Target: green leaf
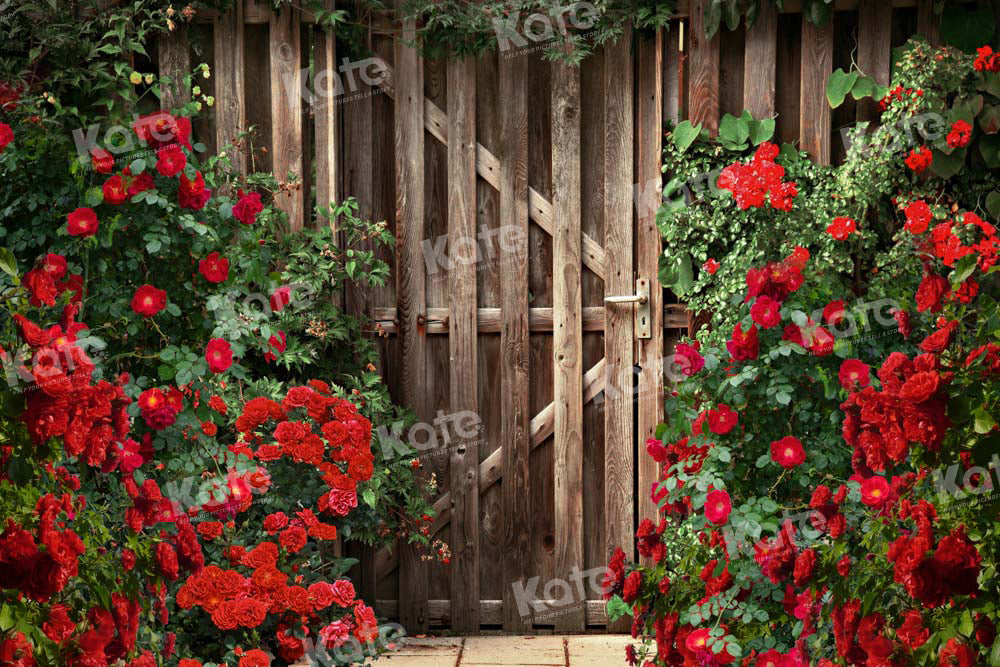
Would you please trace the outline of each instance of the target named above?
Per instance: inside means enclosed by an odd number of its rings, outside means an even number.
[[[756,146],[766,141],[768,141],[773,137],[776,126],[775,118],[767,118],[769,119],[754,120],[749,123],[749,139],[752,144]]]
[[[858,79],[860,73],[853,71],[848,73],[839,68],[830,75],[827,85],[826,90],[827,99],[831,108],[837,108],[843,103],[846,96],[851,91]]]
[[[993,168],[1000,167],[1000,134],[995,135],[989,135],[982,138],[978,143],[981,154],[987,166]]]
[[[975,433],[985,434],[990,432],[996,424],[996,423],[991,414],[981,407],[974,411],[973,412]]]
[[[718,31],[722,16],[722,0],[712,0],[704,6],[704,10],[703,19],[705,35],[706,39],[711,40]]]
[[[692,125],[689,121],[685,120],[677,125],[671,135],[672,140],[679,152],[684,153],[697,138],[700,134],[702,129],[702,124]]]
[[[951,154],[947,154],[937,149],[932,149],[933,155],[933,160],[931,166],[931,171],[942,179],[946,179],[950,178],[959,172],[964,165],[967,149],[962,148],[954,150]]]
[[[748,139],[750,130],[749,125],[746,121],[741,118],[737,118],[729,114],[725,114],[720,122],[719,131],[719,138],[735,144],[742,144]]]
[[[363,492],[362,497],[365,503],[372,508],[376,507],[377,502],[377,498],[375,493],[373,489],[369,488]]]
[[[99,187],[95,186],[87,190],[84,197],[85,204],[89,207],[94,207],[100,205],[103,201],[103,190]]]
[[[736,30],[739,25],[741,17],[741,13],[738,0],[726,0],[723,9],[723,15],[726,26],[730,31]]]
[[[952,272],[950,279],[953,285],[957,285],[961,283],[971,276],[977,265],[978,255],[974,254],[970,254],[960,259]]]
[[[989,135],[996,135],[1000,129],[1000,105],[986,105],[978,117],[978,123],[983,132]]]
[[[1000,218],[1000,191],[994,191],[987,194],[985,205],[989,215],[995,218]]]
[[[608,601],[606,609],[609,620],[615,621],[627,615],[631,615],[631,607],[619,596],[615,595]]]
[[[18,277],[16,259],[11,251],[7,247],[2,247],[0,250],[0,270],[6,273],[16,280]]]
[[[876,90],[876,82],[869,77],[863,76],[859,76],[850,91],[851,95],[856,101],[864,98],[873,97]]]

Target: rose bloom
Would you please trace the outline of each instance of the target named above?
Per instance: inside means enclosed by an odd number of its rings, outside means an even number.
[[[159,174],[170,179],[175,176],[183,170],[187,163],[186,155],[178,144],[172,144],[157,151],[157,160],[156,169]]]
[[[261,195],[257,193],[244,194],[241,189],[238,193],[239,199],[237,203],[233,208],[233,215],[242,223],[248,225],[255,223],[257,215],[263,210],[263,205],[261,201]]]
[[[131,307],[134,312],[145,317],[150,317],[154,316],[163,310],[166,306],[167,295],[166,291],[158,289],[151,285],[143,285],[136,290],[131,303]]]
[[[972,126],[964,120],[958,119],[952,126],[950,131],[946,137],[946,142],[949,147],[956,148],[967,146],[971,140]]]
[[[166,400],[162,391],[156,388],[152,388],[146,390],[141,393],[138,399],[138,404],[141,410],[151,410],[159,408],[165,404]]]
[[[793,436],[786,436],[776,441],[771,442],[771,459],[783,467],[790,469],[804,462],[806,457],[804,449],[800,440]]]
[[[102,189],[104,202],[111,205],[121,205],[128,197],[127,187],[121,174],[116,174],[103,183]]]
[[[233,359],[232,349],[229,343],[223,339],[216,338],[211,340],[206,347],[205,357],[211,372],[216,373],[220,373],[225,371],[232,365]]]
[[[291,526],[279,534],[279,543],[288,551],[292,553],[296,553],[302,549],[307,543],[307,535],[305,530],[300,526]]]
[[[857,225],[853,219],[846,217],[836,217],[826,229],[832,238],[838,241],[845,241],[851,233],[855,233]]]
[[[781,304],[777,301],[765,295],[762,295],[757,297],[751,309],[751,317],[755,323],[765,329],[777,326],[781,320],[780,310]]]
[[[351,605],[356,598],[356,591],[352,583],[348,580],[344,579],[334,581],[331,585],[332,587],[332,601],[341,607],[347,607]]]
[[[885,502],[889,494],[889,485],[884,477],[876,475],[868,478],[863,481],[861,485],[861,490],[862,502],[866,505],[872,507],[879,507]]]
[[[270,667],[271,661],[271,657],[261,649],[251,649],[243,654],[239,661],[238,667]]]
[[[208,282],[216,284],[227,280],[229,272],[229,261],[217,252],[212,252],[203,259],[199,261],[199,272]]]
[[[710,258],[703,264],[702,268],[711,275],[713,275],[717,272],[721,265],[714,259]]]
[[[11,127],[7,123],[0,122],[0,152],[1,154],[14,139],[14,134]]]
[[[844,389],[850,391],[863,388],[869,386],[870,382],[870,367],[857,359],[848,359],[842,362],[839,372],[839,381]]]
[[[77,236],[90,237],[97,233],[99,224],[96,214],[91,208],[84,207],[79,207],[67,215],[67,230],[70,236]]]
[[[906,219],[905,228],[908,232],[915,235],[924,233],[933,219],[933,214],[927,203],[921,200],[917,200],[908,205],[904,210]]]
[[[223,529],[222,523],[218,521],[208,521],[197,524],[197,530],[204,540],[213,540],[222,535]]]
[[[722,525],[727,521],[732,508],[731,499],[728,493],[723,490],[713,490],[707,494],[704,508],[706,518],[715,525]]]
[[[738,413],[725,404],[719,404],[717,409],[709,410],[707,414],[707,420],[712,433],[718,435],[724,435],[729,433],[737,425],[739,418]]]

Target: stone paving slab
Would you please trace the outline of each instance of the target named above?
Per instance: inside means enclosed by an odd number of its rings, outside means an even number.
[[[623,635],[585,635],[573,636],[535,635],[531,636],[491,636],[431,638],[406,638],[398,650],[384,656],[378,663],[393,667],[616,667],[625,665],[624,648],[631,638]]]

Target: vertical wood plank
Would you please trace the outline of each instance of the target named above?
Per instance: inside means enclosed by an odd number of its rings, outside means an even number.
[[[606,292],[608,296],[634,294],[632,193],[633,189],[633,116],[632,67],[632,31],[628,26],[617,43],[605,47],[605,173],[606,183],[605,214]],[[605,351],[608,368],[605,408],[606,439],[605,454],[605,519],[608,555],[620,545],[630,556],[634,550],[633,502],[634,418],[633,400],[634,306],[629,304],[605,304]],[[622,629],[628,624],[621,621],[608,629]]]
[[[339,201],[338,180],[340,176],[338,157],[342,147],[338,136],[339,110],[339,100],[335,97],[317,98],[313,105],[313,115],[315,131],[315,169],[316,205],[322,209],[327,209],[330,203]],[[337,60],[336,39],[334,33],[317,27],[314,31],[314,59],[316,76],[324,72],[337,73]],[[330,10],[334,9],[336,4],[335,0],[325,0],[325,7]],[[336,228],[336,220],[330,220],[330,225]]]
[[[918,33],[926,38],[930,44],[937,46],[941,44],[940,35],[940,16],[934,12],[934,0],[917,0],[917,29]]]
[[[891,39],[892,27],[892,7],[890,3],[878,0],[861,0],[859,6],[858,41],[857,63],[860,70],[881,84],[888,85],[890,76]],[[878,103],[870,98],[858,101],[857,114],[857,121],[876,121],[879,117]]]
[[[580,67],[561,62],[553,62],[551,88],[553,207],[555,227],[553,235],[553,353],[555,420],[554,440],[555,570],[557,576],[568,578],[575,569],[583,570],[583,391],[581,281],[582,262],[581,245],[581,142]],[[555,617],[555,630],[585,630],[585,606],[574,606]]]
[[[477,632],[480,628],[479,545],[479,451],[476,432],[471,438],[453,435],[449,469],[452,507],[451,516],[451,608],[452,630],[459,632]],[[475,59],[467,58],[460,61],[449,61],[447,66],[448,138],[448,225],[449,243],[462,243],[462,254],[477,240],[476,195],[476,167],[475,98],[476,92]],[[477,393],[469,389],[478,385],[477,356],[477,299],[476,266],[473,262],[459,261],[453,263],[448,275],[448,285],[450,302],[449,329],[450,409],[454,413],[466,411],[479,415]],[[455,245],[449,249],[455,254]]]
[[[688,117],[693,125],[700,123],[714,136],[717,132],[719,120],[720,52],[720,37],[718,31],[710,41],[705,38],[704,21],[705,8],[711,0],[690,0],[690,17],[688,34],[690,43],[689,72],[689,106]]]
[[[505,630],[526,630],[531,622],[521,617],[514,594],[515,582],[524,585],[531,556],[529,527],[531,523],[529,485],[530,442],[529,437],[529,357],[527,261],[528,218],[527,195],[527,55],[508,56],[499,58],[499,83],[501,107],[501,128],[500,221],[501,231],[510,242],[500,261],[503,320],[501,334],[501,369],[503,476],[502,487],[504,556],[503,569],[503,626]]]
[[[287,5],[278,13],[272,12],[270,19],[269,51],[271,67],[272,149],[273,170],[277,179],[283,183],[290,178],[301,180],[303,176],[303,135],[301,87],[302,77],[300,60],[301,48],[301,10]],[[276,207],[288,214],[290,229],[295,230],[302,229],[304,222],[304,189],[299,185],[287,189],[275,198]]]
[[[183,80],[191,71],[190,50],[187,25],[177,24],[174,31],[158,38],[157,46],[160,75],[170,78],[170,83],[161,85],[160,96],[160,104],[162,109],[170,111],[181,107],[190,101],[190,91]]]
[[[425,271],[420,243],[424,232],[424,96],[422,60],[414,48],[404,43],[415,38],[415,26],[412,20],[403,24],[403,34],[395,41],[395,144],[397,165],[396,180],[396,227],[398,262],[397,273],[397,309],[401,334],[402,376],[404,403],[416,411],[418,419],[428,420],[426,378],[425,281]],[[409,634],[425,632],[429,625],[427,567],[414,548],[400,545],[400,620]]]
[[[831,111],[825,94],[828,78],[832,71],[833,51],[833,17],[824,26],[816,26],[802,17],[801,65],[800,70],[801,87],[800,92],[799,127],[801,146],[818,164],[829,164],[831,157]]]
[[[657,509],[650,496],[650,487],[658,478],[658,465],[645,451],[644,442],[655,435],[657,425],[663,421],[664,358],[663,298],[664,292],[657,279],[659,258],[662,247],[662,239],[656,224],[656,210],[640,206],[637,213],[636,248],[637,275],[649,281],[650,291],[651,338],[638,340],[638,363],[640,367],[638,403],[638,495],[639,518],[657,518]],[[660,199],[661,184],[662,118],[662,32],[658,29],[654,35],[642,37],[638,46],[638,73],[636,147],[637,183],[657,182],[657,199]]]
[[[238,0],[229,11],[215,19],[213,36],[215,59],[214,76],[217,87],[221,94],[216,96],[216,147],[221,150],[228,145],[234,145],[228,154],[234,169],[241,174],[246,174],[246,158],[243,146],[237,146],[238,136],[246,127],[246,117],[244,41],[244,3]]]
[[[800,16],[795,14],[778,14],[778,40],[776,76],[776,127],[775,142],[792,143],[799,141],[799,124],[801,49],[802,20]]]
[[[777,10],[774,4],[769,2],[761,2],[760,12],[752,27],[746,32],[744,67],[744,108],[748,110],[755,119],[769,118],[775,115],[775,91],[777,55]]]

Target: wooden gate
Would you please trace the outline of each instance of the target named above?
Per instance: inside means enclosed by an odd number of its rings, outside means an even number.
[[[277,201],[297,227],[315,223],[306,212],[346,194],[358,198],[363,216],[387,222],[396,235],[396,249],[383,257],[394,266],[394,283],[382,289],[346,291],[345,307],[374,321],[382,336],[382,370],[396,399],[412,408],[439,445],[423,449],[423,461],[439,486],[432,534],[451,545],[451,564],[428,563],[407,547],[365,554],[357,576],[363,598],[377,600],[379,613],[398,617],[412,634],[440,624],[462,632],[488,627],[578,630],[606,624],[602,601],[582,575],[604,566],[612,547],[632,548],[637,518],[654,514],[648,493],[657,469],[641,447],[662,419],[663,357],[693,322],[655,282],[661,241],[655,225],[664,121],[688,118],[715,130],[721,113],[750,109],[756,118],[776,116],[778,141],[796,141],[822,163],[844,154],[836,129],[871,112],[850,102],[832,113],[825,101],[825,81],[833,68],[857,65],[887,83],[891,50],[917,31],[934,38],[929,0],[837,0],[833,21],[821,29],[806,22],[790,0],[780,15],[766,2],[755,27],[704,39],[700,21],[705,0],[682,2],[668,30],[624,36],[576,67],[545,62],[539,52],[494,52],[466,61],[425,61],[406,43],[415,26],[373,23],[368,45],[390,76],[376,86],[357,79],[344,96],[315,105],[287,91],[310,87],[316,73],[339,68],[338,46],[296,8],[275,15],[267,4],[249,1],[233,12],[179,32],[160,48],[160,70],[176,77],[193,62],[212,62],[214,77],[202,86],[220,100],[213,119],[195,123],[195,133],[213,151],[253,124],[268,151],[238,151],[237,164],[299,175],[303,185]]]

